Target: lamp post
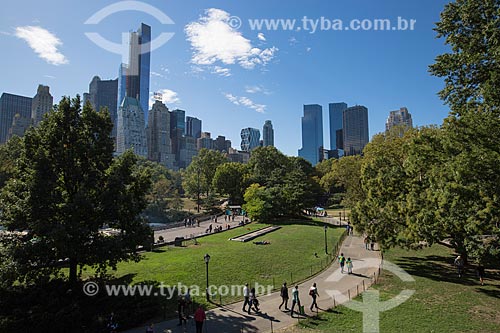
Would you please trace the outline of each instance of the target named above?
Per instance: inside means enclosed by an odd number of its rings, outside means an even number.
[[[210,255],[208,253],[204,256],[204,260],[206,264],[206,297],[207,301],[210,301],[209,292],[209,272],[208,268],[210,259]]]
[[[325,254],[328,254],[327,247],[327,229],[328,229],[326,225],[324,227],[324,231],[325,247]]]
[[[339,215],[339,221],[340,219],[339,226],[341,224],[342,220],[342,213],[340,210]]]

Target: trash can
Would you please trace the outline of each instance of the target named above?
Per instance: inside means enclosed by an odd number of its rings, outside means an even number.
[[[182,247],[183,245],[184,237],[176,237],[174,241],[174,245],[177,247]]]

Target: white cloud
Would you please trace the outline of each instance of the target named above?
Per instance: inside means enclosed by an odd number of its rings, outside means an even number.
[[[69,61],[63,54],[59,52],[58,47],[63,44],[59,38],[47,30],[39,26],[25,26],[16,28],[15,36],[26,41],[31,48],[38,54],[38,56],[46,61],[50,64],[56,65],[67,64]]]
[[[239,106],[244,106],[251,109],[255,110],[257,112],[261,113],[265,113],[266,105],[261,104],[257,104],[247,97],[239,97],[229,93],[225,93],[224,96],[232,103]]]
[[[44,77],[51,79],[55,79],[57,77],[50,75],[44,75]]]
[[[179,97],[178,96],[177,92],[174,91],[169,89],[159,89],[161,90],[156,90],[155,93],[151,92],[150,94],[149,105],[150,107],[155,103],[154,94],[157,93],[161,94],[162,98],[162,102],[167,105],[172,104],[178,104],[181,102]]]
[[[291,46],[293,46],[297,44],[298,42],[298,40],[294,37],[290,37],[288,41]]]
[[[217,74],[221,76],[228,77],[232,75],[230,69],[228,68],[224,68],[219,66],[215,66],[213,69],[212,73],[215,74]]]
[[[164,78],[164,75],[160,73],[153,71],[152,72],[151,70],[150,75],[153,76]]]
[[[266,41],[265,35],[262,33],[258,33],[257,38],[258,36],[258,39],[262,41]]]
[[[238,64],[244,68],[251,69],[257,65],[261,65],[265,66],[275,55],[278,49],[274,47],[263,50],[252,46],[251,42],[229,24],[230,14],[220,9],[211,8],[205,11],[205,16],[200,17],[198,21],[192,22],[185,26],[185,30],[187,37],[193,51],[192,62],[197,65],[212,65],[218,61],[226,65]]]
[[[306,50],[306,52],[309,52],[313,49],[311,47],[307,47]]]
[[[246,92],[251,94],[262,93],[266,95],[271,95],[271,92],[262,86],[245,86],[245,90]]]
[[[2,35],[11,36],[12,34],[8,32],[4,31],[0,31],[1,36]]]

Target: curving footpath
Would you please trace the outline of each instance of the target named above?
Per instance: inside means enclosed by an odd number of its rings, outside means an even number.
[[[377,273],[382,262],[379,251],[366,250],[362,236],[355,235],[346,237],[342,244],[340,252],[344,253],[345,258],[350,257],[353,262],[353,274],[341,273],[338,262],[334,262],[330,267],[310,279],[299,284],[299,294],[300,300],[305,309],[305,316],[299,316],[303,319],[316,314],[308,309],[311,304],[311,298],[307,293],[313,283],[317,283],[319,295],[317,302],[320,309],[324,311],[346,301],[349,295],[353,297],[363,291],[363,283],[366,288],[373,283],[375,274]],[[251,316],[242,311],[243,301],[207,311],[207,319],[204,324],[203,332],[210,333],[237,333],[274,332],[293,325],[299,320],[296,314],[293,319],[289,313],[278,309],[282,301],[279,292],[259,297],[261,313],[252,312]],[[193,319],[189,320],[186,326],[177,326],[179,319],[173,319],[155,324],[155,333],[171,333],[196,332]],[[145,333],[145,326],[125,331],[129,333]],[[291,298],[291,285],[289,285],[289,293]],[[291,299],[287,305],[291,308]]]

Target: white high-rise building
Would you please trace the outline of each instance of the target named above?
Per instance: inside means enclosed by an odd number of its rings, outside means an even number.
[[[117,147],[116,152],[119,156],[129,149],[132,148],[135,154],[148,158],[148,151],[145,126],[144,117],[144,113],[138,99],[130,97],[125,97],[122,102],[118,110],[117,125]]]

